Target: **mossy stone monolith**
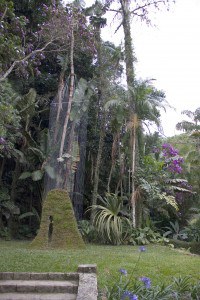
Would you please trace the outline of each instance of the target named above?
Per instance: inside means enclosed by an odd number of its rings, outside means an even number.
[[[85,247],[83,240],[79,232],[72,205],[70,198],[66,190],[59,189],[55,189],[50,191],[47,195],[43,205],[43,207],[40,228],[37,235],[30,245],[30,248],[39,249],[80,249]]]

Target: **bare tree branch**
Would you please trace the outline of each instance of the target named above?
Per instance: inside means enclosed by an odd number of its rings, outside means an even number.
[[[12,72],[16,65],[26,61],[32,56],[43,51],[51,44],[52,44],[53,40],[52,40],[48,42],[42,47],[43,48],[37,49],[35,50],[30,53],[23,58],[24,59],[14,61],[10,67],[4,74],[0,76],[0,82],[4,81],[10,74]]]
[[[119,30],[123,23],[123,20],[118,26],[115,31],[114,33],[117,33],[118,29]]]
[[[6,7],[3,14],[1,18],[1,22],[3,20],[7,12],[8,8],[6,5]]]
[[[148,7],[153,5],[153,6],[157,7],[158,4],[161,3],[165,4],[167,2],[164,0],[155,0],[157,1],[153,1],[137,7],[131,11],[131,14],[135,14],[138,10],[142,10],[147,8]]]

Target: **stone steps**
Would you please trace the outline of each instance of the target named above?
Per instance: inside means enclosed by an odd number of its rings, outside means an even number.
[[[0,280],[61,280],[59,281],[66,280],[79,280],[79,275],[76,271],[76,273],[50,273],[52,272],[46,273],[40,273],[32,272],[34,273],[24,272],[19,272],[21,273],[15,272],[4,272],[0,273]]]
[[[97,300],[97,286],[96,265],[79,265],[78,269],[76,273],[36,273],[22,272],[20,273],[16,272],[0,272],[0,300],[76,300]]]
[[[11,272],[4,272],[0,274],[0,300],[75,300],[77,296],[79,280],[79,273],[35,273],[23,272],[19,273]]]
[[[64,281],[38,280],[2,280],[0,283],[0,293],[6,293],[10,292],[15,293],[64,293],[77,293],[78,289],[78,282],[72,281]]]
[[[76,294],[61,293],[49,294],[48,293],[44,294],[26,293],[2,293],[4,294],[0,294],[0,300],[76,300]]]

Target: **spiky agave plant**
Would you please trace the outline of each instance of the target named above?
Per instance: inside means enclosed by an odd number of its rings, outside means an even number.
[[[101,236],[106,243],[117,244],[121,244],[126,235],[125,233],[126,229],[131,227],[131,223],[127,213],[123,209],[123,199],[115,194],[111,193],[107,193],[104,198],[100,196],[99,197],[101,204],[92,206],[95,212],[94,213],[93,225],[94,225]]]

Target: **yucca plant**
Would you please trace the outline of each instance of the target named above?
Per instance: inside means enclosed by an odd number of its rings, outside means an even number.
[[[122,198],[116,195],[117,194],[107,193],[103,199],[101,196],[98,197],[102,205],[93,205],[91,209],[94,209],[94,215],[93,224],[96,228],[98,232],[102,237],[105,243],[109,243],[117,245],[121,244],[126,235],[125,231],[132,226],[127,212],[123,211],[123,202]]]

